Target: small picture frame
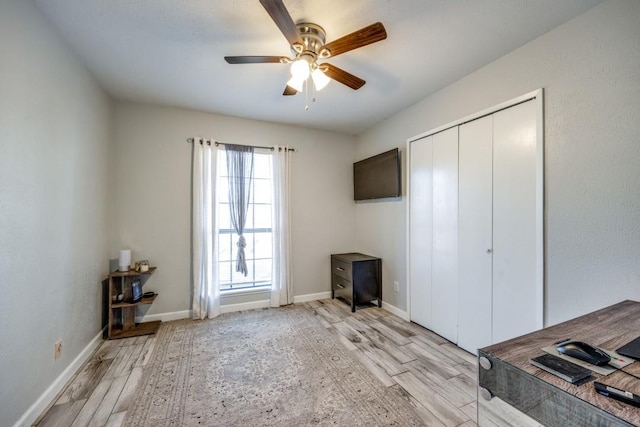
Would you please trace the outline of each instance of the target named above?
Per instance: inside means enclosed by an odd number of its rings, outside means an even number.
[[[142,299],[143,295],[141,282],[140,280],[136,280],[131,284],[132,288],[132,297],[131,302],[134,303],[138,302]]]

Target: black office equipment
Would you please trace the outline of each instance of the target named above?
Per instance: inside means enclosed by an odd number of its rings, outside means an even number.
[[[571,383],[574,383],[591,376],[591,371],[583,367],[553,355],[549,354],[545,354],[545,355],[534,358],[530,360],[531,364]]]
[[[637,395],[631,392],[620,389],[600,383],[601,382],[594,381],[594,386],[596,391],[600,394],[620,401],[640,408],[640,396]]]
[[[621,355],[640,360],[640,336],[626,344],[616,350],[617,353]]]
[[[561,343],[556,346],[556,350],[560,353],[592,364],[598,366],[604,366],[610,362],[611,358],[608,354],[597,348],[581,341],[570,341]]]

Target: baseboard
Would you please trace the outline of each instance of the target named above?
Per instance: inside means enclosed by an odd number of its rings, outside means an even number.
[[[191,310],[184,310],[173,312],[147,315],[136,317],[136,322],[140,323],[161,320],[162,322],[167,321],[183,319],[191,317]],[[255,309],[268,308],[270,305],[270,300],[257,300],[259,301],[221,305],[220,308],[220,313],[228,313],[238,311]],[[294,296],[294,303],[299,303],[311,301],[331,298],[331,291],[318,293]]]
[[[243,303],[230,304],[222,305],[220,307],[220,313],[227,313],[245,310],[259,309],[264,308],[268,308],[270,305],[270,300],[262,300]]]
[[[183,311],[155,314],[136,317],[136,322],[141,323],[155,321],[159,320],[163,322],[191,318],[191,310],[183,310]],[[221,305],[220,308],[220,313],[228,313],[238,311],[255,309],[266,308],[270,307],[270,300],[260,300],[258,301],[242,303]]]
[[[308,294],[296,296],[294,296],[294,303],[300,303],[318,300],[327,299],[331,298],[331,293],[329,290],[328,292],[324,292],[312,294]]]
[[[397,316],[406,321],[410,321],[410,318],[408,312],[400,309],[388,303],[383,301],[382,304],[381,308],[382,308]]]
[[[14,425],[14,427],[24,427],[31,426],[53,401],[72,377],[76,374],[93,353],[97,347],[101,344],[103,335],[102,329],[87,345],[80,353],[39,397]]]

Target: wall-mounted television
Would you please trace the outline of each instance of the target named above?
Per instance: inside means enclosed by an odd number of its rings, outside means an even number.
[[[354,178],[354,201],[364,200],[397,197],[401,196],[401,182],[399,150],[396,148],[391,150],[357,162],[353,164]]]

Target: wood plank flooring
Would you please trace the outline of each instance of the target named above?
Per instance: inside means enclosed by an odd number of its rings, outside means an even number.
[[[360,309],[352,314],[349,306],[342,301],[329,299],[300,304],[315,314],[318,321],[332,333],[384,386],[399,388],[428,426],[476,426],[477,420],[476,384],[477,372],[475,357],[434,333],[413,323],[406,322],[383,309],[374,306]],[[155,335],[105,341],[59,395],[51,407],[41,415],[35,425],[40,426],[105,426],[116,427],[122,424],[128,408],[128,403],[142,375],[143,366],[150,360],[156,341]]]

